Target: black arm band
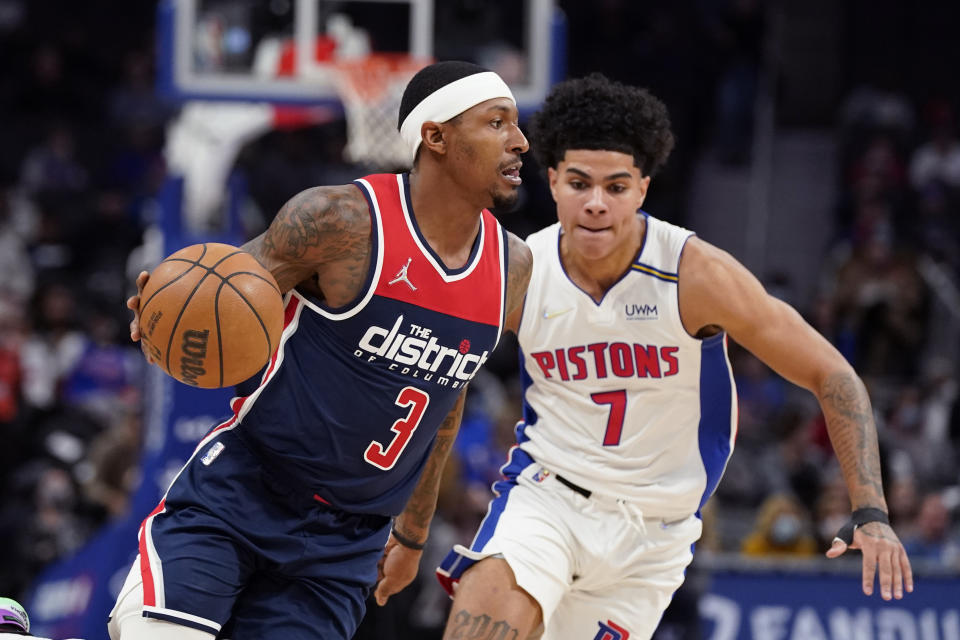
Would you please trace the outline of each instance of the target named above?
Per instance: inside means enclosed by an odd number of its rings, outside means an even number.
[[[424,549],[425,543],[418,543],[411,539],[399,533],[394,525],[390,534],[403,546],[411,549],[420,551]]]
[[[888,514],[880,509],[874,508],[861,508],[852,512],[850,521],[842,527],[837,533],[836,538],[841,540],[848,545],[852,543],[854,531],[858,527],[871,522],[879,522],[889,525],[889,521]]]

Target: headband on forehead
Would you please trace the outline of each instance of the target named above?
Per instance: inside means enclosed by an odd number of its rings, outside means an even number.
[[[410,149],[410,157],[412,161],[421,142],[421,126],[427,121],[444,122],[485,101],[490,99],[503,97],[515,102],[514,96],[508,86],[495,72],[486,71],[463,77],[441,87],[426,97],[407,115],[400,127],[400,135]]]

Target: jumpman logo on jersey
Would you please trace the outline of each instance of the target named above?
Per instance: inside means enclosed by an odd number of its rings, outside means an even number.
[[[388,285],[392,285],[400,282],[404,282],[409,286],[411,290],[416,291],[417,287],[409,280],[407,272],[413,258],[408,258],[407,262],[400,269],[392,280],[388,282]]]

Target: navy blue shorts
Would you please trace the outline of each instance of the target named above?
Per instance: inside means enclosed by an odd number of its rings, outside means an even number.
[[[268,472],[238,436],[227,428],[209,434],[172,485],[157,510],[145,520],[140,542],[144,598],[143,615],[197,628],[235,640],[351,639],[365,611],[365,602],[377,578],[377,566],[389,534],[390,517],[344,513],[290,488]]]

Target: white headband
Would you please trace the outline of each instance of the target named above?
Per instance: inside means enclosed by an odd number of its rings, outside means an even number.
[[[428,121],[445,122],[478,104],[490,99],[503,97],[515,102],[512,92],[499,75],[491,71],[487,71],[466,76],[441,87],[425,98],[407,115],[400,128],[400,135],[410,149],[410,161],[414,159],[418,148],[422,140],[421,133],[422,124]]]

